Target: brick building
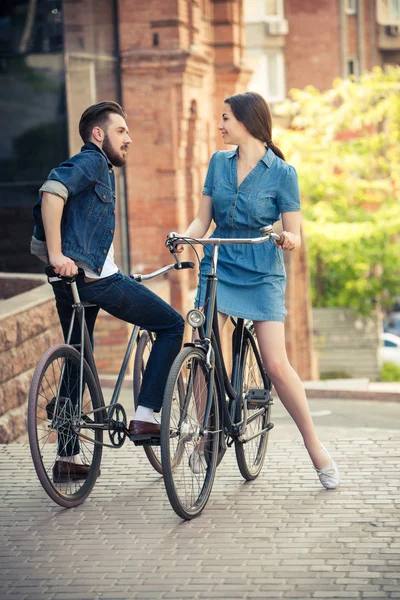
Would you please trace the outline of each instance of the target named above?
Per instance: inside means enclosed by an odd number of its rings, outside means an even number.
[[[24,0],[5,0],[0,13],[0,87],[8,93],[0,95],[0,104],[7,134],[0,143],[0,221],[4,226],[4,251],[0,270],[36,272],[41,268],[27,253],[31,231],[30,212],[38,189],[55,163],[78,151],[81,145],[77,132],[78,118],[89,104],[110,98],[120,100],[126,108],[133,141],[127,166],[118,176],[118,226],[115,241],[117,263],[126,271],[151,270],[171,260],[164,246],[165,234],[171,230],[183,230],[196,212],[209,158],[214,150],[221,147],[216,128],[224,97],[247,88],[252,73],[245,63],[245,35],[243,0],[38,0],[35,5]],[[292,258],[288,286],[289,317],[287,323],[288,346],[292,361],[302,377],[311,378],[315,373],[312,354],[307,258],[304,250]],[[99,324],[97,350],[101,370],[114,372],[130,328],[104,315]],[[161,291],[183,314],[191,303],[190,298],[197,281],[195,273],[175,273]],[[17,169],[23,162],[21,139],[30,141],[30,159],[34,166],[28,171]],[[4,39],[4,23],[11,25],[12,34]],[[34,149],[45,147],[45,159]],[[43,132],[46,121],[50,123],[44,139]],[[15,106],[21,118],[15,119]],[[32,96],[33,83],[36,95]]]
[[[254,72],[250,87],[259,91],[273,102],[282,101],[290,88],[303,88],[310,84],[321,90],[330,89],[334,77],[356,75],[377,65],[400,64],[400,3],[396,0],[293,0],[245,0],[245,14],[249,60]]]

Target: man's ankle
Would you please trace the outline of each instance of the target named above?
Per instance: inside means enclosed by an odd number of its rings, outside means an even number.
[[[140,405],[136,409],[134,417],[134,421],[139,421],[153,423],[157,423],[157,422],[153,415],[153,410],[154,409]]]

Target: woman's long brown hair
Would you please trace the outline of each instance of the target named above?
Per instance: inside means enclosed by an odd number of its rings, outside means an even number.
[[[253,92],[246,92],[233,95],[225,99],[224,102],[229,104],[236,119],[242,123],[253,137],[263,142],[281,159],[285,160],[283,153],[272,141],[272,118],[270,109],[266,101],[260,94]]]

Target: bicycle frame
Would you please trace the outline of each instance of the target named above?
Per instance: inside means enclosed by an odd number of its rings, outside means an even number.
[[[207,276],[207,285],[204,305],[205,309],[205,324],[199,328],[200,339],[194,341],[194,345],[198,345],[207,351],[207,364],[209,368],[211,385],[209,387],[206,408],[203,421],[203,432],[205,431],[211,408],[214,382],[218,391],[219,405],[222,410],[221,415],[222,426],[226,433],[234,439],[238,439],[246,429],[248,423],[259,417],[266,409],[262,408],[252,411],[252,415],[248,418],[246,410],[244,419],[237,420],[242,400],[239,390],[239,385],[241,376],[240,372],[244,338],[248,337],[252,341],[252,336],[247,330],[244,319],[239,318],[236,324],[233,337],[232,360],[232,372],[231,379],[229,379],[226,369],[220,341],[218,322],[216,298],[216,291],[218,279],[216,275],[216,268],[218,252],[218,246],[214,244],[211,271]],[[262,362],[257,348],[255,347],[255,354],[262,367]],[[260,435],[266,432],[267,428],[256,435]],[[228,395],[229,402],[224,401]],[[254,438],[250,438],[242,441],[249,441]]]
[[[218,257],[218,249],[221,244],[262,243],[270,239],[281,242],[281,235],[274,233],[273,226],[269,225],[260,229],[262,237],[250,239],[216,238],[203,239],[187,238],[176,233],[169,234],[166,244],[179,264],[174,248],[178,243],[201,243],[213,246],[211,265],[211,270],[207,277],[207,282],[204,306],[205,319],[204,324],[199,327],[200,339],[194,340],[193,345],[201,347],[206,353],[206,363],[210,373],[210,382],[202,429],[201,433],[204,434],[212,406],[212,395],[215,382],[218,392],[219,403],[221,410],[221,418],[223,430],[234,439],[238,440],[244,443],[268,431],[270,426],[250,438],[245,439],[243,435],[248,424],[265,412],[265,407],[254,410],[249,418],[247,411],[247,406],[244,401],[244,416],[243,420],[237,420],[242,399],[239,393],[240,373],[243,344],[243,338],[247,335],[255,353],[260,369],[264,373],[260,356],[252,335],[248,331],[244,324],[244,319],[239,318],[235,326],[233,349],[233,364],[231,380],[227,374],[219,334],[216,298],[216,290],[218,279],[216,274]],[[228,395],[229,403],[225,402]]]
[[[85,358],[93,374],[104,405],[104,399],[95,361],[92,345],[86,323],[85,318],[85,308],[93,305],[81,302],[78,291],[76,281],[69,282],[74,301],[72,316],[67,338],[66,344],[70,344],[75,318],[78,318],[81,333],[80,354],[80,379],[79,402],[80,411],[82,407],[83,383],[83,360]],[[126,372],[133,350],[134,345],[137,339],[140,330],[140,326],[135,325],[132,331],[117,379],[109,406],[110,408],[117,403]]]
[[[104,398],[94,357],[93,349],[85,319],[85,307],[96,306],[89,303],[81,302],[76,282],[74,277],[65,279],[66,285],[70,285],[74,303],[67,339],[65,343],[69,345],[71,340],[74,323],[76,318],[78,318],[81,334],[81,340],[79,345],[72,345],[80,350],[80,378],[79,401],[79,411],[82,411],[83,383],[83,360],[85,358],[92,372],[103,404],[104,404]],[[112,408],[118,401],[122,385],[133,350],[134,345],[138,337],[140,326],[135,325],[131,334],[108,408]],[[190,261],[168,265],[146,275],[138,274],[130,275],[134,280],[140,282],[146,281],[155,278],[172,270],[180,270],[194,267],[194,263]],[[59,277],[53,271],[51,267],[46,267],[45,271],[48,277]],[[60,388],[63,379],[65,364],[62,369],[57,397],[57,403],[60,393]]]

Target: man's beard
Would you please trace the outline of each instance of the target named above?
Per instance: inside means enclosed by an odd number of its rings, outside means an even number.
[[[103,142],[102,149],[113,166],[117,167],[121,167],[125,165],[126,159],[119,154],[114,148],[111,143],[108,135],[105,133],[104,141]],[[122,146],[121,149],[127,149],[127,146]]]

